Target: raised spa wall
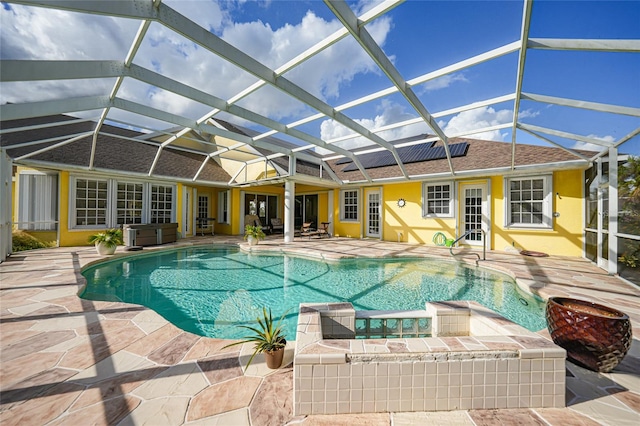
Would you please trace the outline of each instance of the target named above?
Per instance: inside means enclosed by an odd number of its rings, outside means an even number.
[[[356,319],[367,317],[363,312],[356,312],[350,303],[320,304],[301,304],[298,320],[294,364],[294,415],[363,413],[380,412],[440,411],[473,409],[565,407],[565,365],[566,351],[538,334],[529,331],[475,302],[426,302],[426,311],[411,311],[414,318],[431,318],[431,337],[375,339],[355,339]],[[378,316],[406,317],[402,312],[386,312]]]

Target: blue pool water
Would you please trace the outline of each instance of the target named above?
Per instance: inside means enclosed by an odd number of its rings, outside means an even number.
[[[453,262],[424,259],[349,259],[336,262],[327,262],[283,255],[269,256],[243,253],[230,245],[176,250],[118,259],[89,268],[83,272],[88,284],[81,297],[92,300],[120,301],[147,306],[180,328],[201,335],[219,338],[239,338],[247,333],[237,325],[253,323],[264,305],[271,308],[275,318],[286,313],[286,336],[294,336],[299,303],[349,301],[358,310],[404,310],[423,309],[426,301],[449,300],[474,300],[535,332],[546,327],[543,301],[521,291],[509,277],[479,268],[464,267]]]

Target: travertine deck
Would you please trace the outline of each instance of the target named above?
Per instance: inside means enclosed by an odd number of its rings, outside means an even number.
[[[249,347],[222,349],[226,342],[197,336],[178,329],[152,311],[140,306],[81,300],[76,296],[85,283],[79,269],[100,258],[92,247],[41,250],[16,254],[0,265],[0,370],[1,402],[0,425],[75,424],[117,424],[280,425],[284,424],[327,425],[347,424],[351,425],[472,424],[631,425],[640,423],[640,344],[636,338],[624,362],[610,374],[597,374],[567,363],[567,409],[545,409],[478,410],[430,413],[401,413],[364,415],[292,417],[292,371],[290,365],[271,373],[257,359],[245,372],[242,367],[251,351]],[[640,330],[640,289],[608,275],[585,260],[568,258],[529,258],[514,254],[490,252],[482,265],[510,272],[520,283],[545,297],[552,295],[566,295],[587,299],[617,308],[630,315],[635,330]],[[278,250],[328,258],[351,256],[431,256],[451,260],[448,250],[414,245],[364,240],[333,239],[305,240],[285,245],[278,239],[270,239],[251,250]],[[241,242],[238,238],[215,236],[181,240],[179,245],[219,242]],[[289,347],[285,360],[291,360],[293,349]],[[472,263],[475,255],[464,258]]]

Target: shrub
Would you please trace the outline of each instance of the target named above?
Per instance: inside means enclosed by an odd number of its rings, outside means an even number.
[[[29,234],[25,232],[21,231],[13,231],[12,236],[12,251],[15,252],[36,249],[52,247],[55,245],[48,242],[44,242]]]

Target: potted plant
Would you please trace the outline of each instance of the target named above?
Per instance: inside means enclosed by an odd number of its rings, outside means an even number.
[[[115,253],[117,246],[123,244],[123,237],[122,230],[117,228],[112,229],[108,229],[104,231],[90,236],[88,241],[90,243],[94,243],[98,254],[103,255],[111,255]]]
[[[242,340],[226,345],[224,348],[245,343],[255,342],[254,351],[247,364],[247,368],[251,364],[256,354],[260,353],[264,354],[267,366],[271,369],[276,369],[280,367],[282,363],[286,341],[283,332],[283,326],[282,322],[286,313],[275,323],[272,316],[271,309],[267,310],[264,306],[262,317],[257,317],[258,327],[246,326],[239,326],[253,332],[253,335],[243,337]]]
[[[258,241],[266,237],[265,233],[262,231],[262,227],[257,225],[245,225],[245,233],[244,237],[248,242],[251,246],[258,244]]]

